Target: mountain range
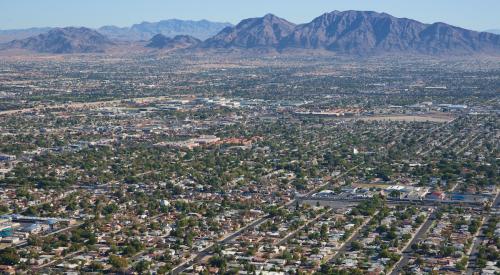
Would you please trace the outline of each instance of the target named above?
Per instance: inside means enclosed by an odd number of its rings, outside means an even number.
[[[170,19],[157,22],[143,22],[139,24],[135,24],[129,27],[119,27],[110,25],[101,27],[96,30],[112,39],[124,41],[133,41],[148,40],[157,34],[162,34],[166,36],[189,35],[204,40],[216,34],[224,28],[232,25],[229,23],[214,22],[206,20],[193,21],[189,20]],[[20,40],[47,32],[54,28],[47,27],[43,28],[16,29],[10,30],[0,30],[0,43],[9,42],[13,40]]]
[[[96,31],[86,28],[66,27],[68,28],[60,28],[52,29],[47,32],[20,40],[14,40],[6,44],[3,48],[6,49],[23,49],[43,53],[67,54],[68,53],[100,53],[105,51],[110,46],[114,45],[114,42],[104,35]]]
[[[488,33],[481,33],[453,26],[443,23],[425,24],[414,20],[403,18],[397,18],[385,13],[354,11],[334,11],[320,16],[309,23],[297,26],[294,31],[280,42],[280,49],[298,48],[303,49],[319,49],[350,54],[363,54],[397,52],[409,52],[427,54],[455,54],[481,52],[500,52],[500,36]]]
[[[246,19],[242,21],[237,25],[233,27],[227,27],[216,35],[203,42],[200,46],[204,48],[225,48],[236,47],[249,49],[250,48],[259,48],[278,47],[281,41],[291,33],[295,29],[296,25],[283,19],[271,14],[268,14],[263,17]]]
[[[150,40],[146,47],[160,49],[174,49],[187,48],[198,45],[202,41],[192,36],[184,35],[178,35],[172,38],[166,36],[162,34],[157,34]]]
[[[10,42],[10,41],[18,39],[22,39],[30,37],[36,35],[40,34],[45,33],[54,28],[51,28],[46,27],[44,28],[36,28],[20,29],[4,30],[0,30],[0,43]]]
[[[160,34],[171,37],[179,35],[187,35],[192,36],[198,39],[204,40],[216,34],[224,28],[232,25],[228,23],[213,22],[205,20],[196,21],[186,20],[171,19],[152,23],[150,22],[144,22],[127,27],[122,28],[113,26],[105,26],[96,30],[112,39],[117,39],[126,41],[131,40],[135,41],[142,40],[150,40],[154,35]]]
[[[170,20],[153,23],[142,23],[129,28],[103,27],[97,31],[83,28],[67,28],[51,30],[47,33],[8,43],[4,48],[20,48],[41,52],[62,53],[104,51],[117,39],[124,40],[130,31],[153,36],[143,47],[156,50],[167,49],[191,49],[199,51],[210,50],[228,50],[236,49],[245,51],[262,50],[278,52],[312,51],[331,52],[336,54],[360,56],[378,54],[422,54],[429,55],[500,54],[500,35],[486,32],[478,32],[457,27],[442,23],[425,24],[411,19],[394,17],[388,14],[368,11],[334,11],[321,15],[308,23],[297,25],[271,14],[256,18],[245,19],[235,26],[216,25],[222,29],[216,34],[203,41],[189,35],[178,35],[177,32],[196,32],[197,27],[190,28],[180,21]],[[217,27],[205,20],[203,29],[214,31]],[[185,26],[176,28],[175,25]],[[169,30],[170,34],[163,34]]]

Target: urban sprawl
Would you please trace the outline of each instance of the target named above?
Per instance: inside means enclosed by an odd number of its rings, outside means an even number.
[[[361,62],[332,57],[281,57],[215,58],[176,55],[161,57],[66,56],[17,59],[4,57],[0,63],[0,273],[13,274],[277,274],[500,274],[499,165],[500,66],[491,61],[442,61],[419,59],[372,59]]]

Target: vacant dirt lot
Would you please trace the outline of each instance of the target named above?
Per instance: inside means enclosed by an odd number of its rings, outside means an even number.
[[[427,122],[425,121],[433,122],[444,123],[452,121],[455,117],[451,115],[447,114],[426,114],[424,115],[383,115],[367,117],[363,117],[359,118],[360,120],[371,121],[402,121],[413,122],[411,121],[420,122]]]

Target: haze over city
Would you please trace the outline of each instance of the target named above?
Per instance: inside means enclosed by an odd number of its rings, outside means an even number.
[[[211,1],[196,0],[176,1],[149,0],[145,2],[134,0],[113,0],[101,1],[97,0],[81,1],[48,0],[44,1],[28,0],[6,0],[0,3],[0,29],[15,29],[35,27],[50,27],[83,26],[95,28],[106,25],[127,26],[145,21],[151,22],[174,18],[189,20],[198,20],[205,19],[213,21],[236,23],[245,18],[262,16],[268,13],[273,13],[279,16],[284,17],[297,24],[304,23],[325,12],[336,10],[357,10],[385,12],[398,17],[412,18],[426,23],[443,22],[470,29],[481,31],[492,29],[500,29],[500,20],[497,12],[500,8],[500,2],[493,0],[472,1],[468,0],[446,0],[434,1],[430,0],[412,1],[384,0],[377,1],[361,0],[357,1],[337,0],[314,0],[310,1],[288,0],[264,1],[265,0],[247,1],[215,0]]]
[[[231,1],[227,0],[143,1],[119,1],[5,0],[0,3],[0,274],[235,274],[283,275],[292,274],[330,275],[371,274],[500,274],[500,41],[499,2],[487,0],[398,1],[394,0]]]

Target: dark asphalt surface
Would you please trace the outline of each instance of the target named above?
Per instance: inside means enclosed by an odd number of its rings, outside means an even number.
[[[424,237],[431,226],[435,220],[435,215],[436,214],[432,213],[428,220],[427,220],[416,234],[415,236],[407,247],[403,252],[402,255],[403,258],[396,265],[390,275],[394,275],[401,274],[402,267],[406,266],[411,258],[412,252],[412,245],[413,245],[417,243]]]

